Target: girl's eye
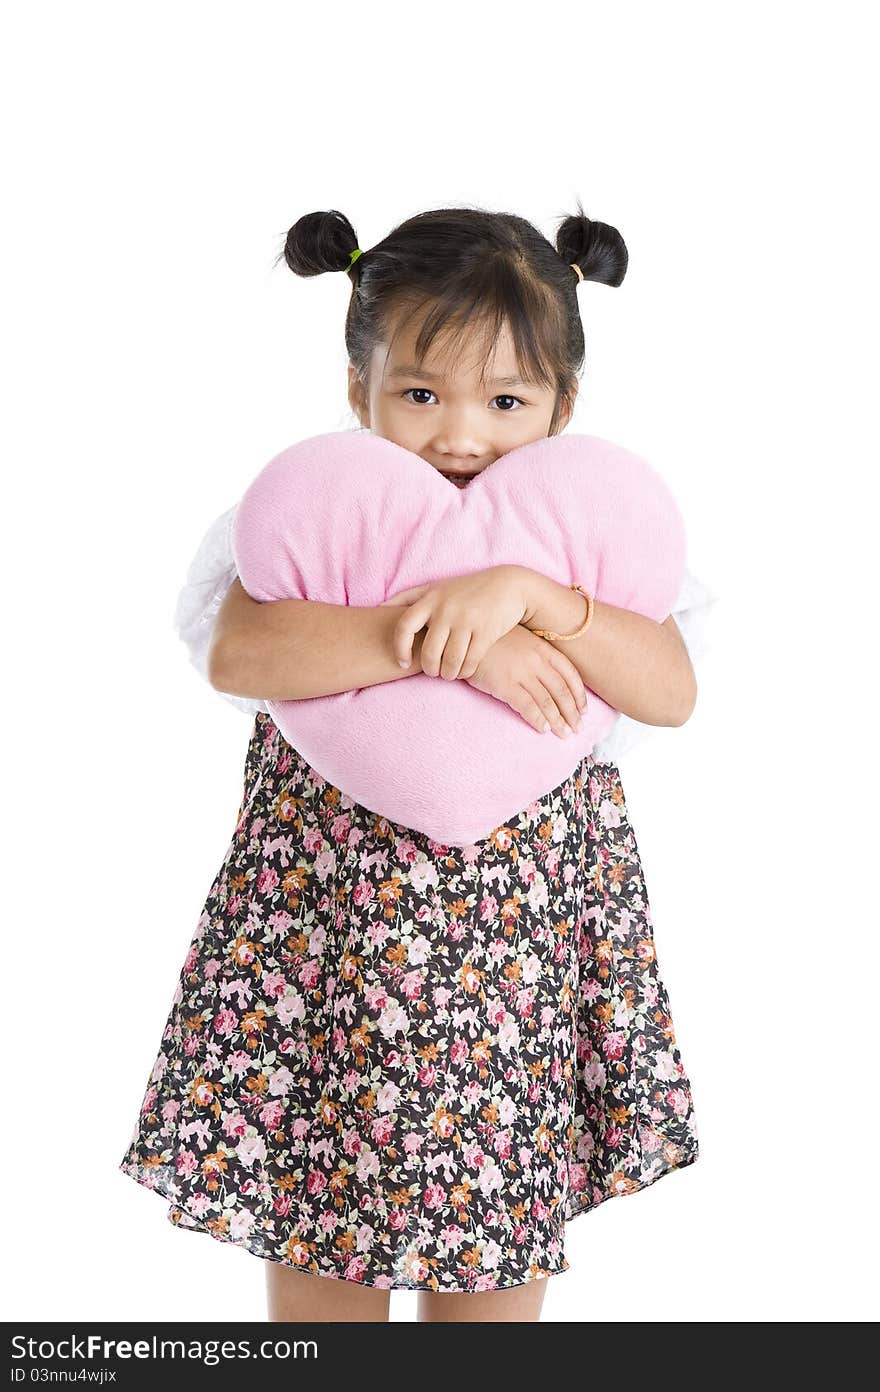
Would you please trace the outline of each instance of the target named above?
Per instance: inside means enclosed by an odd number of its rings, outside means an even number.
[[[517,402],[519,407],[526,404],[519,398],[505,394],[501,394],[492,399],[495,401]],[[403,393],[404,399],[411,398],[412,394],[418,392],[423,393],[429,396],[435,395],[430,389],[422,388],[411,388]],[[413,401],[413,404],[421,405],[426,403],[422,401]],[[510,413],[509,408],[501,408],[503,413]]]

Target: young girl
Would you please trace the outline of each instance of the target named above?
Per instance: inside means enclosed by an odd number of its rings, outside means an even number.
[[[196,927],[122,1171],[168,1198],[171,1222],[240,1246],[265,1259],[270,1320],[386,1320],[392,1288],[417,1289],[420,1320],[537,1320],[549,1275],[565,1271],[565,1221],[694,1162],[698,1146],[691,1096],[656,958],[650,910],[615,756],[648,725],[682,725],[695,705],[696,681],[676,613],[695,650],[711,595],[689,575],[676,610],[662,624],[597,601],[585,633],[583,595],[524,567],[507,567],[523,616],[476,664],[468,660],[468,639],[493,605],[509,613],[510,593],[490,570],[414,588],[370,609],[296,600],[257,604],[243,591],[228,549],[232,509],[212,526],[193,564],[176,616],[196,662],[219,690],[255,714],[236,829]],[[554,246],[524,218],[469,209],[445,209],[414,216],[364,252],[349,221],[336,211],[307,214],[288,233],[283,255],[297,275],[344,269],[354,282],[346,320],[350,403],[363,427],[418,454],[458,487],[515,447],[560,432],[571,418],[585,348],[576,294],[582,279],[620,285],[628,256],[619,232],[580,213],[562,220]],[[613,731],[564,781],[477,845],[452,848],[372,813],[322,778],[279,733],[263,701],[314,697],[417,674],[475,684],[553,738],[577,726],[588,687],[621,713]]]

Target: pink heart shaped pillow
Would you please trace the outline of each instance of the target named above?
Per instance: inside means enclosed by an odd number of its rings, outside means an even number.
[[[573,434],[550,437],[510,450],[460,490],[415,453],[370,433],[334,432],[302,440],[273,457],[246,490],[233,518],[232,548],[242,585],[257,601],[297,598],[373,607],[402,589],[502,564],[524,564],[566,585],[578,582],[599,600],[661,621],[669,615],[685,572],[685,530],[676,502],[655,470],[636,455],[597,437]],[[450,846],[476,843],[565,780],[613,723],[617,713],[588,689],[582,731],[565,738],[535,730],[512,708],[466,683],[422,674],[319,698],[266,702],[282,734],[318,773],[369,810]]]

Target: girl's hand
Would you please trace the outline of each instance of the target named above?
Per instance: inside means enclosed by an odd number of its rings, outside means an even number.
[[[411,666],[413,638],[423,627],[428,628],[421,645],[420,661],[423,673],[451,680],[471,678],[488,652],[499,639],[517,627],[528,610],[524,568],[514,565],[500,565],[485,570],[403,590],[385,600],[382,605],[405,606],[392,636],[392,647],[400,667]]]
[[[549,642],[533,634],[525,626],[517,625],[494,644],[480,662],[469,684],[506,703],[536,729],[545,732],[550,726],[558,736],[564,737],[577,728],[588,701],[583,679],[573,663]]]

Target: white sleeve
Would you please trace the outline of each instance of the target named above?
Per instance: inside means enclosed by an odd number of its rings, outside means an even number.
[[[186,582],[178,594],[173,622],[180,638],[188,648],[190,660],[204,680],[208,682],[207,657],[215,619],[226,593],[238,575],[231,549],[231,527],[236,508],[235,504],[214,521],[205,534],[189,567]],[[265,702],[221,692],[221,696],[246,713],[268,710]]]
[[[718,599],[695,575],[686,571],[672,614],[680,631],[695,671],[697,662],[708,650],[709,615]],[[597,761],[617,763],[621,757],[659,727],[643,723],[620,713],[608,734],[593,747],[593,756]]]

